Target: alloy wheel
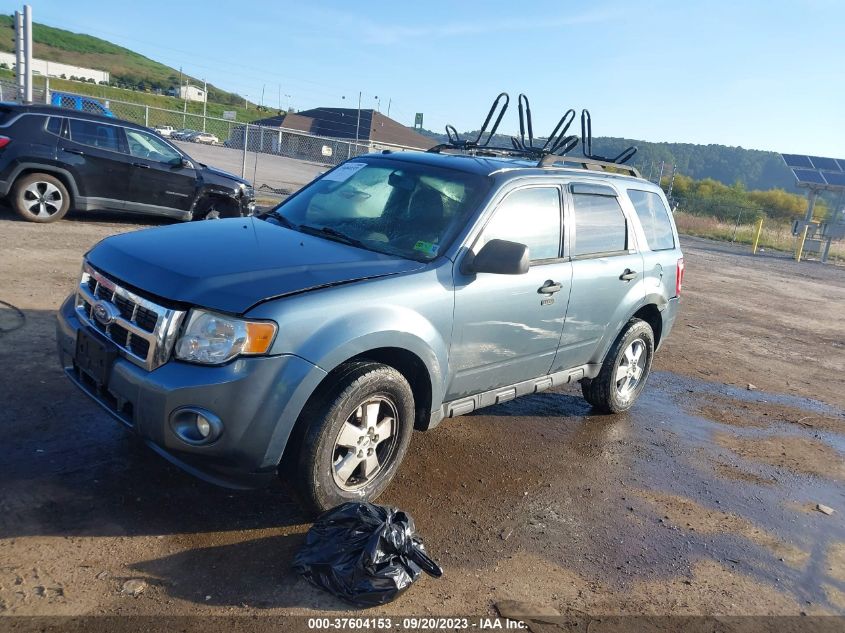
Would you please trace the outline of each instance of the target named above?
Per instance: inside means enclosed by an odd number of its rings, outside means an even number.
[[[394,455],[398,437],[397,431],[399,423],[396,404],[389,398],[382,395],[370,397],[359,405],[347,419],[342,426],[335,441],[333,456],[332,473],[337,486],[346,491],[354,491],[364,487],[388,467]]]
[[[50,217],[58,212],[62,207],[64,201],[62,193],[56,186],[49,182],[41,181],[36,181],[29,185],[23,192],[23,205],[29,213],[36,217],[45,218]]]
[[[645,370],[647,358],[645,341],[637,337],[625,350],[615,373],[614,379],[618,396],[623,400],[629,399],[635,392],[642,381]]]

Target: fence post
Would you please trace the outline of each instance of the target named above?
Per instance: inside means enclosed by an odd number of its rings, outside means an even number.
[[[249,125],[248,123],[244,126],[243,145],[242,171],[241,177],[245,179],[246,167],[246,161],[248,141]]]
[[[752,254],[756,254],[762,229],[763,219],[761,218],[758,222],[756,233],[753,246]]]
[[[149,127],[149,106],[145,104],[145,127]]]
[[[804,228],[802,235],[799,242],[795,257],[796,261],[800,263],[805,241],[807,236],[809,225],[807,224]]]
[[[735,242],[739,224],[740,224],[742,215],[742,208],[740,208],[738,216],[736,222],[734,231],[733,236],[731,240],[732,243]]]

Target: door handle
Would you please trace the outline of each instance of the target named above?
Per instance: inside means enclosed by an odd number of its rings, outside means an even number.
[[[560,291],[562,288],[561,284],[548,279],[538,290],[538,293],[547,294],[553,294]]]
[[[64,147],[63,150],[65,152],[78,155],[84,155],[84,152],[80,150]]]
[[[637,271],[633,271],[631,268],[626,268],[624,272],[620,275],[619,280],[630,281],[636,278],[638,274]]]
[[[145,169],[149,169],[150,167],[148,164],[140,163],[139,163],[136,162],[131,164],[136,167]]]

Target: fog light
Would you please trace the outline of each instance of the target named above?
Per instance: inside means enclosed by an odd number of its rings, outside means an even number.
[[[199,434],[202,438],[206,438],[210,435],[211,431],[211,425],[208,419],[201,414],[197,414],[196,424],[197,430]]]
[[[218,440],[223,432],[223,423],[217,416],[207,410],[196,407],[183,407],[173,411],[170,416],[170,427],[177,437],[187,444],[198,446],[210,444]]]

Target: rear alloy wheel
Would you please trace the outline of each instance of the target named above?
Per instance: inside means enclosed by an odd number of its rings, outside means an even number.
[[[66,215],[70,205],[70,197],[67,190],[62,182],[53,176],[41,173],[25,175],[17,181],[14,188],[13,205],[17,214],[25,220],[38,223],[47,223],[57,221]]]
[[[651,369],[654,346],[654,336],[651,326],[645,321],[638,319],[632,319],[616,340],[606,356],[598,376],[592,379],[583,379],[581,382],[583,397],[598,411],[609,413],[618,413],[630,408],[642,392]]]
[[[406,379],[394,368],[374,362],[365,361],[351,363],[338,369],[330,384],[314,395],[302,413],[298,430],[292,438],[279,474],[288,482],[304,507],[310,511],[321,512],[347,501],[372,501],[386,488],[396,473],[409,444],[414,422],[414,402],[413,393]]]

